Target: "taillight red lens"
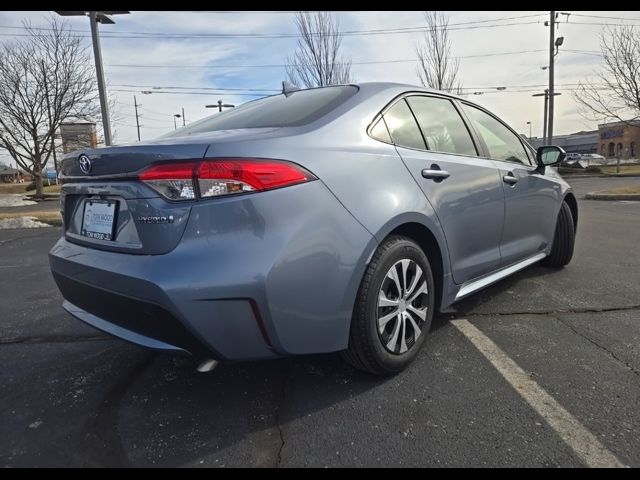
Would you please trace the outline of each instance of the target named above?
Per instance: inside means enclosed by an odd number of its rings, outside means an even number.
[[[302,183],[314,178],[311,174],[293,163],[278,160],[262,159],[230,158],[216,159],[204,160],[200,164],[196,175],[199,181],[201,195],[205,197],[253,191],[262,191]]]
[[[239,158],[217,158],[193,162],[167,163],[154,165],[140,173],[139,178],[164,196],[172,200],[183,200],[195,198],[194,180],[198,182],[200,197],[209,197],[273,189],[297,184],[316,179],[312,174],[296,164],[282,160]]]
[[[143,171],[139,175],[139,179],[144,181],[153,180],[178,179],[193,179],[198,162],[193,162],[176,163],[165,163],[153,165]]]

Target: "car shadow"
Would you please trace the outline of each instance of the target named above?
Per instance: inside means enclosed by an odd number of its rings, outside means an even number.
[[[84,428],[82,436],[82,451],[94,460],[88,464],[105,464],[113,466],[177,466],[207,464],[247,464],[259,466],[274,466],[278,463],[283,442],[282,430],[289,423],[355,399],[391,382],[401,381],[404,372],[394,377],[383,378],[358,371],[343,362],[339,354],[311,355],[263,361],[222,364],[210,374],[195,373],[193,362],[186,358],[138,350],[135,355],[140,360],[131,362],[129,373],[123,372],[123,379],[110,390],[119,392],[120,399],[104,398],[109,408],[99,408],[89,427]],[[533,266],[456,304],[455,317],[472,313],[475,308],[510,289],[524,279],[554,274],[554,270],[543,267]],[[452,316],[451,312],[435,315],[425,349],[429,349],[429,343],[438,341],[438,332],[447,326]]]
[[[474,314],[478,308],[497,299],[497,297],[504,296],[507,292],[516,289],[518,284],[528,279],[535,278],[542,278],[556,274],[559,270],[541,265],[533,265],[475,293],[463,299],[456,303],[444,313],[440,313],[440,317],[452,318]]]

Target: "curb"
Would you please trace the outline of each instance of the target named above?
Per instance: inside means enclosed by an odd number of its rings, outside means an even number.
[[[640,201],[640,194],[611,194],[595,192],[588,192],[584,198],[590,200],[620,201],[623,200]]]
[[[591,174],[569,173],[559,173],[564,178],[618,178],[622,177],[629,178],[640,177],[640,174],[631,173],[613,174]]]

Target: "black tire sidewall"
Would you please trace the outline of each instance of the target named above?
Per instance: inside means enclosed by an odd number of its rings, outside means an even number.
[[[365,302],[366,308],[365,315],[367,338],[376,362],[383,369],[390,372],[397,372],[402,370],[411,363],[420,350],[431,325],[434,311],[435,297],[433,274],[428,259],[419,246],[407,239],[401,239],[385,250],[377,264],[367,291],[362,293],[366,294]],[[410,350],[403,354],[393,354],[386,349],[377,331],[377,308],[379,291],[383,281],[390,268],[401,259],[410,259],[416,262],[424,272],[427,282],[429,300],[426,321],[420,336]]]

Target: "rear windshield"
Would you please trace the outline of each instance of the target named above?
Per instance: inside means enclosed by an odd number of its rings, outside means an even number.
[[[161,138],[175,137],[220,130],[248,128],[283,127],[301,126],[317,120],[334,109],[356,93],[358,88],[354,86],[336,86],[295,91],[287,95],[281,94],[267,97],[246,103],[238,107],[229,109],[197,121],[185,127],[180,128],[165,135]]]

